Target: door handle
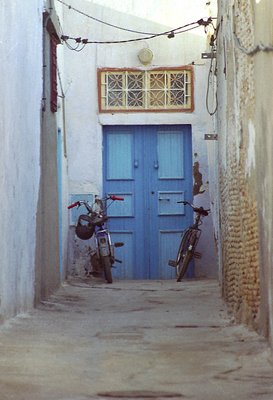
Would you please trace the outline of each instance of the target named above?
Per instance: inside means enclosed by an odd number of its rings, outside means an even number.
[[[154,161],[154,168],[157,169],[159,168],[159,164],[158,161]]]
[[[136,158],[136,160],[134,160],[134,168],[138,168],[139,164],[139,162]]]
[[[159,201],[170,201],[170,198],[158,198]]]

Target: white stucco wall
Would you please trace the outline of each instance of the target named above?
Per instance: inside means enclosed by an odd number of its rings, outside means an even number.
[[[1,229],[0,252],[1,256],[0,269],[0,317],[4,318],[28,309],[33,305],[34,283],[36,216],[40,173],[40,113],[42,86],[42,0],[35,0],[24,2],[17,0],[2,0],[0,8],[0,51],[2,55],[0,66],[1,83],[0,88],[0,107],[1,111],[0,126],[0,187],[1,199],[0,222]]]
[[[167,36],[124,44],[89,44],[80,53],[65,49],[66,83],[65,81],[67,121],[67,134],[69,169],[69,190],[71,194],[89,193],[98,194],[102,188],[102,129],[103,125],[172,124],[191,124],[193,136],[193,161],[199,161],[204,183],[208,181],[207,154],[207,144],[204,140],[204,134],[212,132],[211,118],[206,110],[206,97],[208,62],[201,59],[201,53],[207,51],[207,39],[203,26],[198,29],[177,35],[171,40]],[[193,113],[136,113],[98,114],[97,83],[97,68],[146,68],[183,66],[194,64],[195,109]],[[147,32],[163,32],[193,22],[210,15],[211,10],[200,0],[189,1],[165,0],[143,1],[97,0],[92,2],[85,0],[71,1],[71,5],[89,15],[122,27]],[[141,35],[122,31],[99,23],[64,7],[64,35],[86,38],[90,40],[121,40],[141,37]],[[155,54],[152,63],[146,67],[141,64],[138,58],[138,51],[147,46]],[[198,204],[210,207],[208,192],[197,197]],[[206,228],[209,235],[203,235],[208,240],[213,240],[211,219]],[[215,263],[215,259],[207,258],[207,264]],[[209,247],[205,244],[204,250]]]
[[[255,153],[255,164],[257,173],[258,199],[258,208],[260,228],[261,264],[264,285],[262,289],[263,295],[265,320],[268,324],[268,333],[271,347],[273,350],[273,275],[272,271],[273,259],[273,247],[272,243],[273,229],[273,177],[272,173],[273,165],[272,159],[273,143],[272,135],[273,127],[273,119],[272,115],[273,103],[272,95],[273,87],[272,79],[273,59],[273,53],[260,51],[255,57],[254,62],[255,74],[256,78],[255,83],[256,98],[255,111],[255,134],[256,138]],[[257,1],[254,8],[255,18],[255,43],[263,43],[264,46],[272,46],[273,29],[272,25],[273,5],[271,0],[264,0],[262,1]]]
[[[59,167],[61,167],[61,174],[59,170],[59,178],[62,182],[59,182],[59,219],[60,227],[59,225],[60,233],[60,268],[61,280],[65,280],[67,271],[67,256],[68,252],[67,247],[67,234],[69,222],[67,216],[68,181],[67,167],[67,143],[66,128],[65,105],[65,96],[64,89],[65,75],[63,51],[63,46],[59,45],[57,47],[58,75],[58,95],[59,93],[58,104],[57,121],[58,133],[61,137],[59,143],[62,147],[59,150],[62,155],[61,160],[59,160]],[[61,27],[63,24],[63,7],[61,3],[55,1],[54,3],[57,16]]]

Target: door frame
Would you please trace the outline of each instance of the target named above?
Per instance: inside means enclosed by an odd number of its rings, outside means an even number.
[[[188,180],[187,187],[187,200],[192,202],[192,187],[193,183],[192,170],[192,125],[188,124],[177,124],[169,125],[158,124],[154,125],[107,125],[103,126],[103,194],[106,190],[106,183],[107,179],[106,177],[107,163],[106,159],[108,150],[106,141],[106,137],[113,129],[113,132],[120,128],[124,133],[128,128],[134,135],[133,141],[135,138],[135,130],[139,128],[146,128],[151,131],[155,128],[155,134],[158,133],[158,129],[160,128],[164,131],[164,128],[171,129],[179,131],[187,136],[187,142],[184,149],[187,153],[188,160],[185,168],[185,172],[189,178],[186,179]],[[166,278],[158,277],[155,269],[150,266],[150,270],[140,271],[136,270],[136,267],[131,273],[130,279],[172,279],[175,275],[175,271],[170,268],[166,262],[166,271],[169,267],[169,272]],[[185,223],[181,226],[167,233],[173,233],[176,242],[175,246],[175,253],[169,258],[174,258],[176,255],[182,230],[192,222],[192,211],[187,207],[185,219]],[[157,235],[157,253],[159,258],[160,242],[160,231],[159,229],[155,232],[150,233],[150,237],[153,233]],[[145,261],[140,254],[140,264]],[[127,233],[125,226],[123,229],[123,234]],[[126,251],[126,243],[123,250]],[[117,271],[121,268],[117,265]],[[114,237],[117,232],[113,231]],[[134,254],[134,261],[136,258],[136,254]],[[149,225],[148,227],[149,231],[151,228]],[[159,265],[158,268],[158,275],[159,273]],[[134,170],[132,174],[135,174]],[[133,252],[136,252],[135,248]],[[157,261],[158,265],[159,261]]]

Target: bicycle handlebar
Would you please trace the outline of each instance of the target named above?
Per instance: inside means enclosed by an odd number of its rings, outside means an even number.
[[[210,211],[210,209],[207,209],[207,210],[202,207],[195,207],[194,205],[187,201],[179,201],[176,203],[183,203],[184,205],[188,205],[192,208],[194,212],[199,213],[199,214],[204,216],[208,216],[208,215]]]

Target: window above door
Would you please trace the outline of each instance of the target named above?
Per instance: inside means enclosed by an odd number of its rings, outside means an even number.
[[[99,100],[99,108],[100,112],[134,112],[139,111],[146,112],[153,111],[192,112],[194,107],[193,102],[193,72],[192,67],[186,67],[163,69],[155,69],[146,71],[134,69],[98,69],[98,76]]]

